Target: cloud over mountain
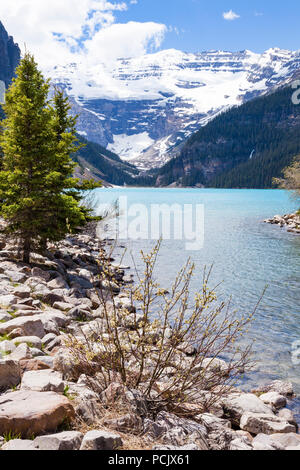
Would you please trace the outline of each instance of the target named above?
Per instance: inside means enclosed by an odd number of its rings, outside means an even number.
[[[10,2],[0,3],[0,16],[5,26],[19,43],[21,47],[26,44],[27,49],[33,52],[43,68],[50,68],[57,64],[65,64],[71,62],[84,61],[88,58],[89,63],[129,56],[134,57],[159,47],[167,30],[165,25],[153,22],[143,23],[139,22],[117,23],[116,14],[126,10],[130,7],[130,1],[119,1],[109,2],[105,0],[81,0],[77,3],[72,0],[18,0],[14,0]]]

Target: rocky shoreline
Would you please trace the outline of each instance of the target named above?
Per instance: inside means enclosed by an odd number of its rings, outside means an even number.
[[[103,324],[103,312],[97,293],[99,282],[97,278],[99,250],[107,249],[96,239],[91,226],[87,233],[68,237],[51,250],[47,256],[34,255],[30,266],[16,260],[17,254],[14,246],[2,241],[0,256],[0,450],[114,450],[118,449],[193,450],[300,450],[300,437],[297,424],[291,411],[286,407],[289,400],[293,398],[293,388],[291,384],[279,381],[275,381],[251,393],[246,393],[231,387],[214,408],[205,413],[193,411],[193,418],[162,410],[154,417],[149,411],[147,401],[140,391],[127,388],[118,380],[110,383],[103,393],[98,394],[91,387],[85,373],[75,378],[69,373],[74,361],[67,346],[70,333],[76,337],[88,336],[95,325]],[[116,302],[128,309],[128,317],[132,311],[132,303],[124,291],[126,284],[132,282],[131,274],[126,274],[128,268],[111,261],[111,268],[114,272],[113,290]],[[121,406],[114,409],[116,395]],[[226,368],[226,363],[219,360],[218,365]],[[180,352],[188,358],[189,353]]]
[[[287,214],[283,216],[277,215],[276,214],[273,218],[267,219],[264,222],[269,224],[278,225],[282,228],[286,228],[287,232],[292,233],[300,234],[300,215],[298,211],[297,213],[291,214]]]

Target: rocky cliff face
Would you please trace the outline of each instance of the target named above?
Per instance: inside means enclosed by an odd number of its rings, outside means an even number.
[[[13,37],[9,36],[2,23],[0,21],[0,80],[4,82],[7,88],[9,85],[14,75],[15,69],[19,62],[20,58],[20,50],[18,45],[14,43]]]
[[[232,106],[241,104],[272,89],[278,84],[292,76],[300,66],[300,52],[271,49],[262,54],[257,54],[250,51],[234,52],[212,51],[193,54],[188,54],[175,50],[167,50],[133,59],[121,59],[109,65],[101,63],[91,67],[78,63],[65,66],[49,71],[55,82],[61,84],[76,103],[76,112],[82,110],[78,130],[88,138],[115,152],[123,159],[135,164],[142,170],[161,166],[173,156],[179,153],[181,144],[192,134],[222,111]]]

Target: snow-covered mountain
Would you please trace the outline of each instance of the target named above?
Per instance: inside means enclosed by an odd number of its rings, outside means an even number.
[[[124,59],[104,64],[100,62],[97,66],[79,63],[56,68],[50,72],[54,82],[64,87],[74,103],[74,111],[80,114],[78,129],[80,133],[90,140],[98,143],[117,153],[123,159],[135,164],[141,169],[146,169],[161,166],[174,155],[179,148],[181,142],[224,109],[239,104],[268,90],[292,76],[300,66],[300,51],[295,52],[274,48],[260,55],[247,50],[235,53],[219,51],[212,51],[194,54],[183,53],[177,50],[166,50],[138,58]]]
[[[0,81],[4,82],[6,89],[10,84],[15,73],[15,69],[19,62],[20,58],[20,50],[18,45],[16,44],[11,36],[9,36],[3,25],[0,20]]]

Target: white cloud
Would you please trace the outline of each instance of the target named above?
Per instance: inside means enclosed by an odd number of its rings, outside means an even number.
[[[227,11],[229,12],[224,12],[223,15],[223,17],[225,20],[232,21],[237,19],[240,18],[240,15],[239,15],[232,10]]]
[[[93,36],[93,38],[85,42],[86,56],[89,63],[94,62],[98,55],[107,63],[111,60],[119,58],[137,57],[148,51],[156,50],[160,46],[167,28],[163,25],[151,22],[144,23],[132,22],[124,24],[114,24],[107,28],[103,28]]]
[[[0,2],[0,18],[6,28],[23,50],[25,43],[28,50],[32,51],[43,69],[47,69],[57,65],[80,61],[87,61],[94,63],[111,58],[134,56],[145,53],[151,48],[160,46],[167,28],[163,25],[152,22],[146,23],[131,22],[124,24],[117,23],[115,13],[128,10],[128,4],[138,2],[134,0],[128,1],[117,0],[113,1],[98,0],[12,0],[8,2]]]

